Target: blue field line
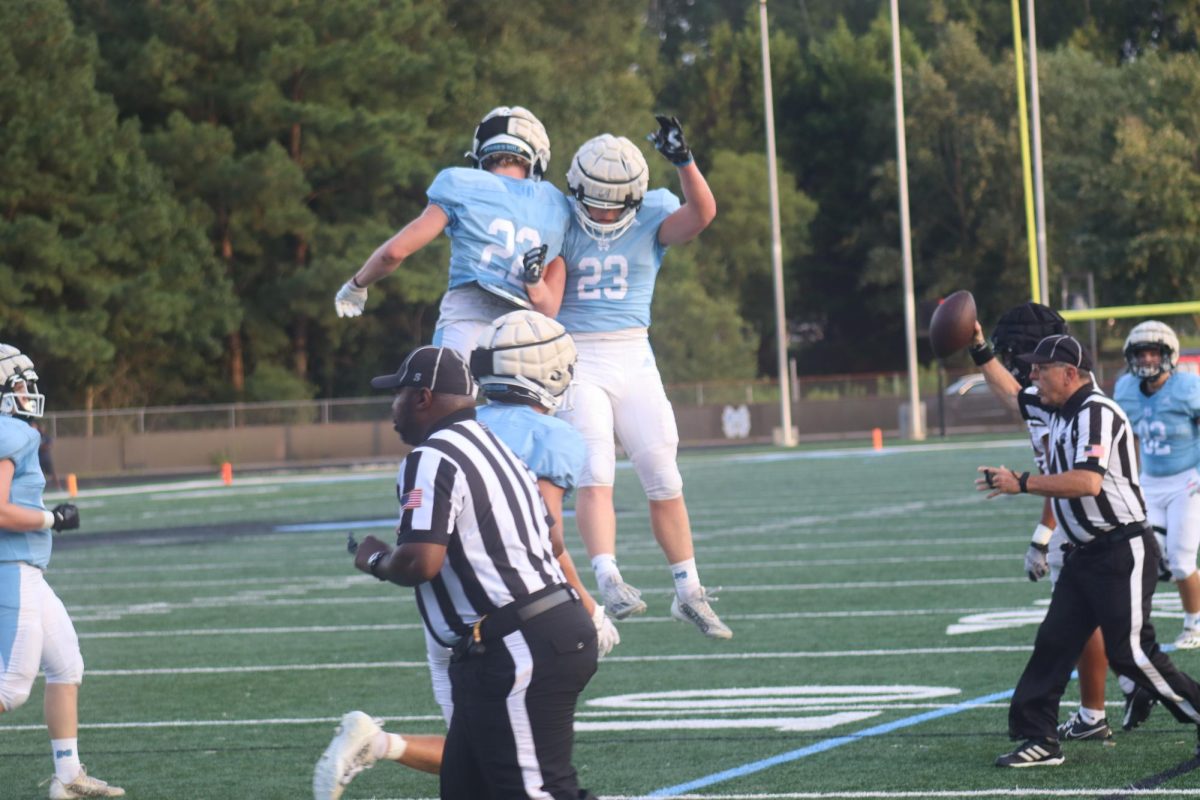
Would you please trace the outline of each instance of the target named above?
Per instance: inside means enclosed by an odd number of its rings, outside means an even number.
[[[876,736],[970,709],[980,705],[1011,698],[1014,691],[1010,689],[970,700],[944,708],[930,711],[868,728],[858,732],[825,740],[802,748],[696,779],[685,783],[656,790],[645,797],[667,797],[707,787],[711,785],[747,775],[870,737]]]

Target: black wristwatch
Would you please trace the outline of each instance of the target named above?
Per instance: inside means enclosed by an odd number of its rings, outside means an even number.
[[[368,571],[371,575],[382,581],[386,579],[376,574],[376,568],[380,561],[387,555],[387,551],[383,550],[380,550],[369,556],[367,561]]]

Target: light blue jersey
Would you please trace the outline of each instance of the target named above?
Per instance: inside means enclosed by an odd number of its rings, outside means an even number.
[[[547,480],[569,493],[574,489],[584,464],[586,449],[582,435],[566,422],[549,415],[540,413],[527,405],[490,402],[477,410],[477,420],[485,425],[526,463],[538,478]]]
[[[449,289],[477,282],[505,287],[525,295],[525,283],[521,280],[523,254],[545,243],[548,247],[546,264],[559,255],[571,217],[571,207],[562,192],[548,182],[514,178],[470,168],[449,168],[440,172],[427,191],[428,200],[443,210],[449,219],[445,232],[451,241]]]
[[[556,318],[570,332],[608,332],[634,328],[648,328],[651,320],[651,305],[656,279],[667,248],[658,243],[658,231],[663,222],[681,206],[678,198],[667,189],[657,189],[647,193],[631,227],[605,248],[586,233],[576,221],[572,224],[563,249],[567,275],[562,306]]]
[[[1141,445],[1142,471],[1147,475],[1157,477],[1174,475],[1200,465],[1200,376],[1176,371],[1154,395],[1147,396],[1140,390],[1141,379],[1127,373],[1121,376],[1116,385],[1115,398],[1128,416]]]
[[[13,462],[15,469],[9,496],[10,503],[33,509],[45,510],[42,499],[46,483],[37,457],[41,434],[23,420],[0,414],[0,458]],[[50,561],[52,538],[50,529],[28,532],[16,532],[0,529],[0,562],[24,562],[45,569]]]

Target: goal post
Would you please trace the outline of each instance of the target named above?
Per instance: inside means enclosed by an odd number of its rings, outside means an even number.
[[[1200,314],[1200,301],[1119,306],[1082,309],[1065,309],[1058,311],[1066,321],[1084,321],[1114,318],[1145,317],[1150,318],[1177,315]]]

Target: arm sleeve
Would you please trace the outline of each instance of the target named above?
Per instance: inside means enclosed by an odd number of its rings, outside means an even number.
[[[400,506],[400,517],[397,529],[397,543],[428,543],[448,545],[463,505],[463,496],[458,467],[451,461],[434,452],[418,448],[410,453],[401,466],[397,488]]]
[[[1080,411],[1075,420],[1075,439],[1074,468],[1087,470],[1103,474],[1107,472],[1109,460],[1112,455],[1113,443],[1118,440],[1126,424],[1125,419],[1111,408],[1101,403],[1087,403]]]

